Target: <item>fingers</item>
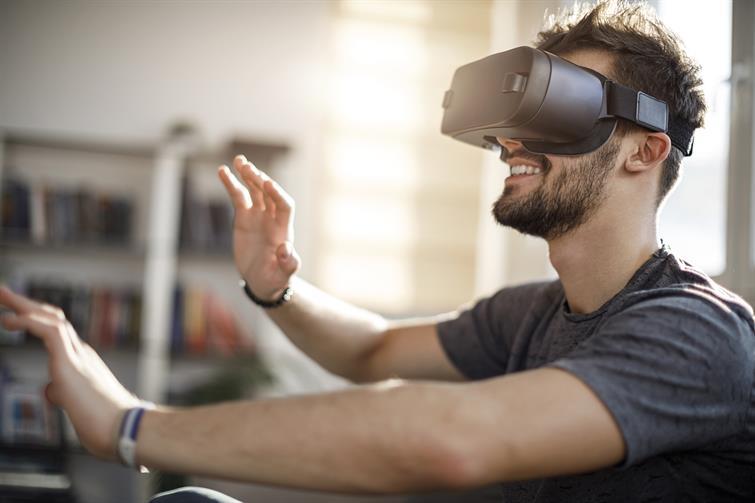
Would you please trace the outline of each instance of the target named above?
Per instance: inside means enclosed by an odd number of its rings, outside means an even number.
[[[277,213],[283,216],[289,216],[293,210],[294,206],[293,199],[276,183],[273,180],[269,179],[265,181],[263,186],[266,194],[273,202],[275,204]]]
[[[248,191],[240,181],[232,174],[230,170],[226,165],[219,166],[218,173],[219,177],[231,199],[233,204],[236,209],[249,209],[252,205],[252,201]]]
[[[283,216],[288,217],[291,213],[293,209],[293,200],[283,189],[266,174],[258,169],[242,155],[239,155],[234,158],[233,164],[240,176],[251,198],[252,204],[252,208],[269,212],[275,217],[280,212]]]
[[[53,355],[64,353],[71,359],[76,352],[73,341],[71,339],[71,329],[67,321],[59,319],[44,313],[36,312],[28,312],[26,313],[5,315],[1,317],[3,327],[9,330],[17,331],[23,330],[43,340],[49,352]]]
[[[0,305],[4,305],[14,310],[17,317],[34,313],[39,319],[50,318],[53,323],[59,323],[69,342],[72,349],[78,352],[78,348],[79,338],[72,326],[67,320],[64,311],[57,306],[41,303],[15,293],[5,287],[0,287]],[[4,317],[4,319],[10,319],[9,315]],[[8,322],[12,324],[13,320]]]
[[[263,179],[259,170],[242,155],[237,155],[233,161],[233,165],[241,176],[241,178],[249,189],[249,192],[252,196],[252,207],[261,210],[265,210],[265,196],[262,190]]]
[[[47,304],[39,304],[39,309],[44,312],[59,320],[66,320],[65,313],[59,307]]]
[[[264,202],[266,210],[270,213],[272,218],[275,219],[277,214],[277,209],[276,205],[269,195],[263,190]]]
[[[16,294],[6,287],[0,287],[0,305],[7,307],[18,313],[28,312],[39,308],[40,304],[24,296]]]
[[[2,316],[2,325],[9,330],[25,330],[33,335],[42,338],[49,349],[58,348],[55,338],[59,339],[62,344],[62,348],[71,353],[79,353],[79,337],[74,329],[68,321],[64,312],[59,307],[40,303],[18,294],[5,287],[0,287],[0,304],[12,308],[16,312]]]

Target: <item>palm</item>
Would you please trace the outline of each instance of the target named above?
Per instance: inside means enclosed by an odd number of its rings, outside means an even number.
[[[234,161],[234,165],[241,176],[241,182],[224,165],[219,172],[219,176],[232,200],[235,212],[234,225],[234,242],[233,246],[235,263],[242,276],[251,286],[255,294],[264,298],[271,298],[287,286],[293,273],[298,269],[299,261],[292,249],[293,241],[293,223],[294,215],[293,200],[276,184],[263,173],[254,168],[243,156],[238,156]]]
[[[234,257],[240,273],[253,285],[269,285],[276,289],[284,288],[290,275],[282,269],[276,254],[279,245],[286,242],[293,242],[293,233],[290,229],[291,219],[281,215],[271,215],[270,210],[250,209],[237,211],[234,222]]]

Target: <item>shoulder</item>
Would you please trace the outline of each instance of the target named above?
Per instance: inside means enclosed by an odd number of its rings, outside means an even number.
[[[729,375],[739,374],[747,382],[751,382],[755,361],[755,329],[751,308],[743,300],[719,292],[714,288],[698,284],[675,284],[646,291],[640,291],[628,296],[620,308],[605,319],[600,328],[600,334],[606,339],[625,346],[634,346],[663,357],[669,363],[681,366],[691,364],[717,372],[725,372]]]
[[[490,296],[486,296],[462,306],[457,310],[439,317],[438,322],[445,329],[455,326],[459,323],[472,324],[476,330],[485,325],[492,327],[504,324],[508,327],[507,332],[512,333],[512,329],[529,313],[543,313],[558,303],[563,302],[563,289],[559,280],[553,281],[534,282],[502,288]]]
[[[602,322],[599,331],[603,343],[611,343],[630,347],[636,345],[648,354],[655,353],[659,362],[666,361],[680,367],[690,365],[716,372],[726,372],[729,376],[738,374],[746,382],[751,382],[755,360],[755,321],[752,308],[741,298],[720,285],[702,271],[668,252],[652,275],[643,285],[627,294],[614,305]]]
[[[752,309],[746,302],[732,294],[726,295],[704,285],[686,284],[676,284],[663,287],[634,292],[628,295],[617,309],[618,313],[632,312],[652,310],[662,314],[675,315],[692,314],[696,312],[704,313],[719,318],[726,318],[746,323],[752,319]]]
[[[752,307],[743,299],[716,282],[701,270],[671,253],[664,247],[663,261],[644,285],[622,297],[622,301],[616,304],[612,310],[616,313],[653,310],[658,314],[679,317],[704,313],[712,317],[732,323],[748,325],[751,332],[755,332],[755,324]]]
[[[456,311],[438,318],[436,329],[441,344],[449,358],[464,375],[473,379],[487,378],[505,373],[512,345],[528,319],[543,317],[563,300],[563,292],[560,282],[556,281],[531,283],[504,288],[492,295],[481,299]]]
[[[552,365],[572,373],[591,388],[615,417],[625,438],[628,452],[624,467],[657,454],[700,447],[742,432],[750,413],[755,373],[755,334],[750,324],[726,302],[707,291],[696,288],[670,286],[636,294],[619,309],[604,317],[594,333],[572,352]]]
[[[608,318],[609,322],[615,321],[640,320],[650,325],[673,323],[677,330],[689,329],[698,332],[717,328],[728,333],[741,332],[755,338],[755,331],[752,308],[743,300],[730,293],[723,293],[706,285],[694,284],[675,284],[659,288],[637,291],[627,296]]]

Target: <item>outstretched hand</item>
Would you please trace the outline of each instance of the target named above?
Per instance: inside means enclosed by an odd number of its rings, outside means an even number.
[[[94,455],[104,459],[115,460],[117,431],[122,415],[126,410],[139,404],[139,400],[122,386],[91,346],[81,340],[60,308],[37,302],[13,292],[5,287],[0,287],[0,306],[9,308],[12,312],[0,316],[0,325],[9,330],[24,330],[43,341],[49,355],[49,374],[51,381],[44,392],[50,402],[63,408],[68,415],[83,446]]]
[[[257,297],[267,300],[277,299],[289,284],[291,278],[300,267],[300,260],[293,247],[294,235],[293,227],[294,217],[294,201],[280,186],[246,159],[242,154],[234,159],[233,165],[240,176],[240,181],[225,164],[219,168],[218,174],[230,197],[235,210],[234,225],[234,257],[239,272]]]

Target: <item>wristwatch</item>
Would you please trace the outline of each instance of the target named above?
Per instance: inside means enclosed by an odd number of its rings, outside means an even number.
[[[136,444],[140,423],[144,412],[155,408],[154,404],[147,402],[142,402],[140,406],[129,409],[124,415],[122,419],[119,431],[117,446],[117,454],[122,464],[131,468],[135,468],[141,473],[149,473],[149,471],[145,466],[139,465],[137,468],[135,458]]]

